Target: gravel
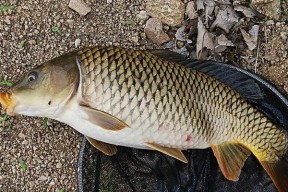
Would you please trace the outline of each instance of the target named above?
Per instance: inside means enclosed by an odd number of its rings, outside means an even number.
[[[125,47],[148,48],[153,48],[152,44],[146,41],[142,27],[146,22],[135,17],[144,9],[141,0],[128,3],[121,0],[115,1],[85,1],[91,8],[91,12],[84,17],[68,7],[69,1],[43,0],[8,1],[3,0],[0,5],[14,5],[14,8],[8,11],[0,11],[0,80],[16,81],[28,70],[62,53],[75,49],[75,45],[82,47],[96,45],[120,45]],[[0,158],[0,190],[5,192],[12,191],[56,191],[63,189],[70,192],[77,190],[76,166],[82,135],[65,125],[49,119],[48,127],[43,125],[43,118],[20,117],[9,117],[5,124],[0,126],[1,153]],[[19,162],[21,158],[25,162],[27,170],[23,173]],[[132,20],[136,22],[124,26],[126,20]],[[0,91],[4,91],[5,87],[1,86]],[[11,128],[7,130],[10,124]]]

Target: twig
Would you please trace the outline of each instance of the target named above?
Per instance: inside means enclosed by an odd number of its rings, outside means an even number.
[[[259,53],[260,39],[259,37],[258,39],[257,45],[256,58],[255,63],[254,72],[257,73],[258,61]]]

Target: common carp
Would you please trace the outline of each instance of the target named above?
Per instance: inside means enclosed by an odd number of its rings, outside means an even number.
[[[145,149],[153,149],[174,157],[185,163],[188,161],[181,150],[194,149],[202,149],[211,147],[223,174],[228,180],[237,181],[244,163],[251,153],[255,156],[274,182],[279,191],[288,192],[288,134],[287,129],[288,125],[286,117],[277,118],[273,112],[279,110],[272,102],[271,106],[262,106],[256,101],[263,99],[265,95],[254,79],[236,67],[229,67],[225,65],[193,61],[182,57],[174,53],[163,50],[137,50],[114,47],[102,47],[98,46],[74,51],[53,59],[33,69],[11,88],[4,93],[0,93],[0,101],[6,111],[10,115],[16,115],[20,114],[29,116],[48,117],[67,124],[86,136],[88,140],[93,146],[107,155],[114,155],[117,151],[116,145]],[[269,85],[268,86],[284,105],[288,103],[286,97]]]

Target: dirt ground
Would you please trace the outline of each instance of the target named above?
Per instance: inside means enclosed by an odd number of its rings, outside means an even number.
[[[75,39],[81,39],[80,47],[96,45],[112,45],[145,49],[157,47],[146,39],[143,30],[145,22],[138,20],[136,16],[140,10],[144,10],[144,3],[140,0],[132,1],[116,0],[111,3],[105,0],[95,1],[91,0],[85,1],[91,6],[92,10],[90,14],[84,17],[79,16],[76,12],[68,8],[68,0],[61,1],[53,0],[1,0],[0,5],[14,5],[13,9],[6,11],[0,11],[0,80],[16,81],[26,72],[41,63],[68,51],[75,49]],[[76,177],[78,152],[81,144],[82,135],[65,125],[51,120],[46,124],[43,118],[9,117],[7,121],[0,126],[0,191],[6,192],[11,191],[77,191],[77,181]],[[287,20],[278,21],[261,22],[260,27],[260,43],[258,49],[252,52],[239,50],[240,59],[236,62],[242,67],[251,69],[267,78],[277,85],[280,89],[288,93],[288,44],[287,37],[288,31]],[[125,21],[134,20],[136,22],[125,26]],[[0,91],[4,91],[7,87],[1,86]]]

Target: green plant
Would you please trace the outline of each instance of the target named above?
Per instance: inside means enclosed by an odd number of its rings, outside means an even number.
[[[12,125],[10,123],[5,129],[6,130],[3,130],[7,132],[11,130]]]
[[[22,42],[21,40],[18,46],[21,50],[22,49],[24,48],[24,43],[25,45],[26,40],[22,40]]]
[[[60,27],[54,26],[51,28],[52,31],[56,33],[60,33],[61,31],[60,32]]]
[[[122,22],[124,26],[134,25],[136,22],[133,20],[126,20]]]
[[[21,169],[22,172],[25,172],[27,167],[26,168],[26,164],[24,160],[20,159],[19,162]]]
[[[6,112],[3,117],[0,118],[0,123],[3,127],[4,125],[4,124],[8,118],[8,114]]]
[[[15,7],[12,5],[0,5],[0,11],[7,11],[12,9]]]
[[[7,85],[5,86],[11,87],[13,85],[10,81],[4,80],[0,80],[0,85]]]
[[[43,120],[43,125],[44,127],[48,127],[48,118],[46,116]]]

